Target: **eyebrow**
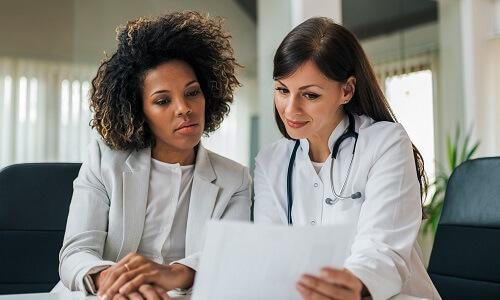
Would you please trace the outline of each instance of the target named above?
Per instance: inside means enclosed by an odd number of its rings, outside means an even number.
[[[301,90],[311,87],[317,87],[323,90],[324,88],[318,85],[314,84],[309,84],[311,85],[306,85],[299,88],[299,90]],[[278,82],[282,85],[286,87],[286,85],[282,82],[279,80],[275,80]]]
[[[152,96],[156,94],[163,93],[168,93],[171,91],[167,90],[165,90],[161,89],[163,90],[158,90],[152,93],[150,96]],[[193,80],[189,82],[184,86],[187,87],[194,83],[198,83],[197,79]]]

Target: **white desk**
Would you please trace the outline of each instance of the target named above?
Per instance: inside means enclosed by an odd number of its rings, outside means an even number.
[[[0,300],[98,300],[97,296],[86,296],[81,292],[72,292],[71,294],[65,293],[43,293],[27,294],[5,295],[0,295]],[[189,300],[191,296],[179,296],[172,298],[178,300]]]
[[[28,294],[6,295],[0,295],[0,300],[98,300],[97,296],[86,296],[81,292],[72,292],[71,295],[64,293],[48,293]],[[423,299],[414,297],[400,294],[393,297],[389,300],[425,300]],[[179,300],[190,300],[190,296],[182,296],[178,297],[173,298]]]

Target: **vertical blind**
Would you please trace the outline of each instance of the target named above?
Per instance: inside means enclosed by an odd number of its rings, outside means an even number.
[[[91,66],[24,59],[0,58],[0,128],[0,167],[20,162],[59,161],[80,161],[88,143],[93,133],[88,125],[90,120],[90,113],[88,107],[88,95],[91,78],[97,67]]]
[[[90,128],[91,113],[88,102],[91,80],[97,71],[97,66],[24,59],[0,58],[0,168],[15,163],[54,161],[73,162],[80,162],[86,157],[87,145],[91,139],[97,137],[97,133]],[[232,107],[231,113],[224,121],[219,130],[208,137],[204,137],[204,142],[208,148],[216,152],[247,164],[247,159],[242,148],[241,129],[245,130],[245,124],[242,120],[247,112],[245,103],[235,104]]]

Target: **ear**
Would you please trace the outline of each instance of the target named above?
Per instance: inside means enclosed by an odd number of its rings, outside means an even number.
[[[356,80],[357,79],[353,76],[350,76],[346,81],[342,89],[343,91],[344,103],[348,103],[353,96],[355,92]]]

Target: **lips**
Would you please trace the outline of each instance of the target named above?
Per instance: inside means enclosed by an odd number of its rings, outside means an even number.
[[[174,131],[176,132],[185,133],[190,133],[194,132],[199,125],[198,123],[187,121],[189,122],[184,122],[179,125]]]
[[[286,121],[289,127],[294,128],[300,128],[304,126],[309,122],[307,121],[298,121],[286,119]]]

